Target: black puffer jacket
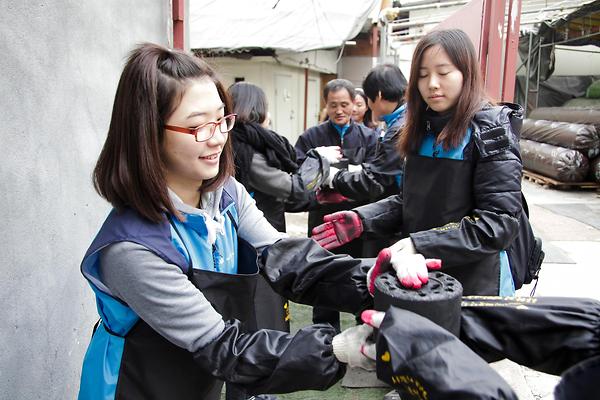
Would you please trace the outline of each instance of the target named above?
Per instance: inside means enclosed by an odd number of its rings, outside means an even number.
[[[442,258],[442,270],[459,279],[463,285],[465,294],[497,295],[499,288],[499,252],[508,248],[519,233],[519,220],[522,212],[521,191],[522,166],[518,144],[520,127],[522,123],[522,107],[512,104],[499,106],[488,106],[476,113],[471,124],[472,133],[470,141],[464,149],[463,159],[472,164],[472,205],[472,211],[458,221],[418,232],[403,232],[402,222],[404,209],[402,195],[391,196],[378,202],[354,209],[361,217],[365,233],[385,236],[402,232],[402,236],[411,238],[417,251],[427,258]]]
[[[396,120],[391,126],[387,127],[384,133],[378,140],[374,159],[370,162],[363,163],[360,171],[351,172],[347,170],[342,170],[336,174],[332,182],[335,190],[347,197],[357,201],[367,201],[372,202],[391,195],[397,194],[399,190],[398,180],[402,175],[403,161],[396,148],[398,138],[405,118],[401,117]]]

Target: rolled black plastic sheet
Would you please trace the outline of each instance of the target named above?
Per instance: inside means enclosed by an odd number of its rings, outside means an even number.
[[[586,180],[589,169],[589,163],[587,157],[577,150],[569,149],[545,143],[541,143],[525,139],[520,140],[521,155],[524,168],[555,179],[562,182],[581,182]]]
[[[569,368],[587,359],[600,355],[600,301],[583,298],[549,297],[511,297],[469,296],[463,297],[462,308],[461,333],[460,340],[484,359],[489,362],[507,358],[517,363],[545,373],[559,375]]]
[[[590,171],[589,175],[592,180],[600,183],[600,156],[597,157],[590,161]]]
[[[540,107],[531,111],[531,112],[528,116],[529,119],[559,121],[583,124],[589,124],[600,125],[600,109],[583,107]]]
[[[571,149],[579,150],[589,157],[588,150],[592,150],[591,154],[594,156],[600,146],[600,134],[594,125],[588,124],[580,124],[554,121],[542,120],[524,119],[521,131],[521,138],[554,145]]]

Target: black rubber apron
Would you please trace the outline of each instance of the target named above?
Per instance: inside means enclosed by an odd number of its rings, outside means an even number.
[[[413,233],[436,228],[441,229],[448,224],[461,222],[462,218],[471,214],[474,207],[473,182],[473,164],[468,161],[442,158],[435,158],[417,155],[410,155],[406,157],[403,184],[403,220],[402,231],[404,236]],[[460,256],[453,260],[442,260],[442,271],[459,280],[463,286],[463,295],[485,294],[490,295],[497,295],[499,290],[499,266],[498,255],[494,254],[475,263],[460,263]]]
[[[203,371],[193,359],[193,354],[173,344],[159,334],[141,319],[127,335],[115,399],[144,398],[142,399],[216,400],[220,399],[222,382]],[[224,320],[237,319],[241,321],[245,330],[256,330],[255,293],[259,274],[256,251],[253,247],[242,239],[238,238],[238,274],[228,274],[198,269],[194,269],[191,261],[186,275],[194,286],[198,288]],[[245,398],[242,390],[228,387],[228,399],[240,399]],[[147,383],[140,386],[140,382]]]
[[[188,275],[190,280],[204,295],[213,306],[222,316],[224,320],[237,319],[241,321],[245,330],[256,330],[256,316],[254,300],[259,273],[256,257],[256,250],[243,239],[238,238],[238,274],[229,274],[190,268]]]

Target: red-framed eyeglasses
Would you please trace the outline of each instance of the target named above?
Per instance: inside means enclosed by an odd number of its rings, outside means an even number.
[[[194,128],[186,128],[170,125],[165,125],[165,129],[186,134],[194,135],[196,142],[202,142],[210,140],[215,134],[217,127],[222,134],[228,133],[234,126],[237,114],[229,114],[216,121],[208,122]]]

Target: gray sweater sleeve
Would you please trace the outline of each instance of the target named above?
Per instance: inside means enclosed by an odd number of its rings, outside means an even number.
[[[251,197],[242,184],[236,181],[237,201],[238,199],[239,226],[238,235],[246,241],[260,252],[263,248],[272,244],[278,240],[288,236],[283,233],[279,232],[267,221],[262,212],[256,206],[255,200]]]
[[[168,263],[145,247],[131,242],[120,242],[110,245],[101,251],[100,262],[100,273],[103,283],[109,288],[113,295],[124,302],[158,333],[174,344],[191,352],[198,350],[216,338],[224,330],[224,323],[221,316],[212,306],[205,297],[188,279],[178,266]]]
[[[259,191],[284,200],[290,196],[292,189],[292,176],[286,172],[268,165],[265,158],[262,154],[255,152],[253,156],[249,173],[249,182],[252,187]]]

